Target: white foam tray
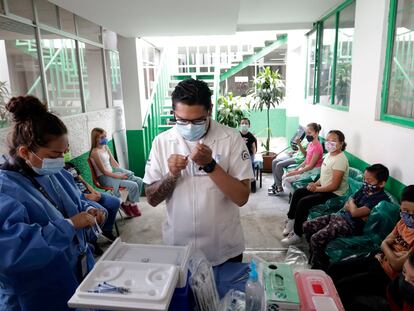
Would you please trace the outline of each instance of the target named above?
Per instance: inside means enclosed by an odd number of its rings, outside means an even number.
[[[155,245],[135,244],[125,243],[119,238],[117,238],[108,250],[101,256],[100,260],[105,261],[131,262],[140,263],[154,263],[169,264],[177,266],[179,269],[179,279],[177,285],[178,289],[186,286],[188,269],[188,263],[191,250],[191,246],[173,246]]]
[[[169,306],[178,278],[178,269],[175,265],[156,263],[138,263],[100,260],[80,285],[68,303],[71,308],[79,308],[128,311],[133,310],[145,311],[154,310],[167,310]],[[129,288],[131,292],[126,294],[114,293],[94,293],[88,292],[104,281],[117,286],[121,286]]]

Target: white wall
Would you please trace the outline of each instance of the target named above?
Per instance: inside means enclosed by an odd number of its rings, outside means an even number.
[[[386,43],[386,39],[389,0],[357,0],[356,8],[355,34],[353,48],[353,63],[352,80],[349,112],[340,111],[318,105],[313,106],[306,103],[302,98],[302,106],[300,110],[300,121],[302,125],[311,122],[317,122],[321,124],[323,129],[323,134],[332,129],[338,129],[344,132],[350,153],[369,163],[382,163],[389,168],[392,176],[405,184],[414,184],[414,166],[412,162],[414,151],[414,129],[379,121],[379,111],[381,103],[381,94]],[[304,45],[302,58],[306,57],[306,47]],[[300,75],[305,75],[305,66],[301,72],[296,73]],[[303,89],[303,84],[296,87]]]

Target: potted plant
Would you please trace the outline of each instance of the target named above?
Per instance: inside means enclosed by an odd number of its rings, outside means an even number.
[[[252,95],[254,101],[253,108],[262,111],[265,109],[267,110],[267,124],[266,133],[267,135],[266,142],[261,144],[265,150],[263,154],[263,172],[271,172],[271,164],[273,160],[277,155],[276,153],[270,151],[270,139],[271,135],[270,120],[270,109],[275,107],[279,104],[283,97],[283,93],[282,89],[284,85],[280,74],[277,70],[273,72],[268,66],[262,71],[260,71],[253,81],[254,87],[252,90],[253,94]]]
[[[7,123],[7,115],[6,104],[9,97],[9,92],[6,85],[7,85],[7,82],[5,80],[4,82],[0,81],[0,128],[4,127]]]
[[[233,93],[229,92],[226,96],[220,96],[218,100],[218,106],[217,121],[222,124],[226,125],[233,128],[237,128],[239,125],[241,120],[244,116],[244,114],[240,104],[241,100],[240,96],[234,97]]]

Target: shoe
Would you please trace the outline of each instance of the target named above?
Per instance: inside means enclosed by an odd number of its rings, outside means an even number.
[[[294,225],[294,219],[287,219],[285,223],[285,226],[283,231],[283,235],[286,236],[293,231]]]
[[[291,232],[287,237],[281,240],[281,243],[285,246],[293,245],[301,243],[302,239],[301,237],[297,235],[293,232]]]
[[[97,256],[101,256],[104,252],[97,243],[98,242],[91,242],[93,243],[89,243],[93,246],[93,254]]]
[[[134,215],[132,211],[131,210],[131,206],[129,204],[123,203],[122,203],[120,208],[121,208],[122,211],[129,217],[133,217]]]
[[[136,203],[129,205],[131,213],[133,214],[133,216],[137,217],[141,216],[141,212],[140,211],[137,203]]]
[[[104,236],[110,240],[114,241],[116,238],[116,237],[113,233],[112,231],[103,231],[102,235],[103,233],[103,237]]]
[[[269,189],[268,187],[268,192],[272,192],[276,190],[276,186],[274,185],[272,185]]]

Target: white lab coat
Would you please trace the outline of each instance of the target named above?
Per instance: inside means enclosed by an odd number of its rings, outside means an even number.
[[[178,181],[172,195],[166,200],[167,206],[167,219],[163,226],[163,235],[164,243],[171,245],[185,245],[189,243],[194,243],[195,247],[201,249],[213,265],[218,265],[233,257],[240,255],[244,250],[244,238],[240,220],[239,207],[226,197],[213,181],[191,161],[186,169],[182,171],[182,176]],[[203,143],[209,146],[212,150],[213,157],[220,166],[230,175],[240,180],[249,180],[253,178],[253,173],[249,154],[245,143],[238,131],[222,125],[212,120],[207,134],[203,139]],[[168,167],[167,160],[171,154],[187,155],[191,153],[191,144],[185,141],[174,127],[156,137],[153,143],[144,178],[145,184],[151,184],[158,181],[168,173]]]

